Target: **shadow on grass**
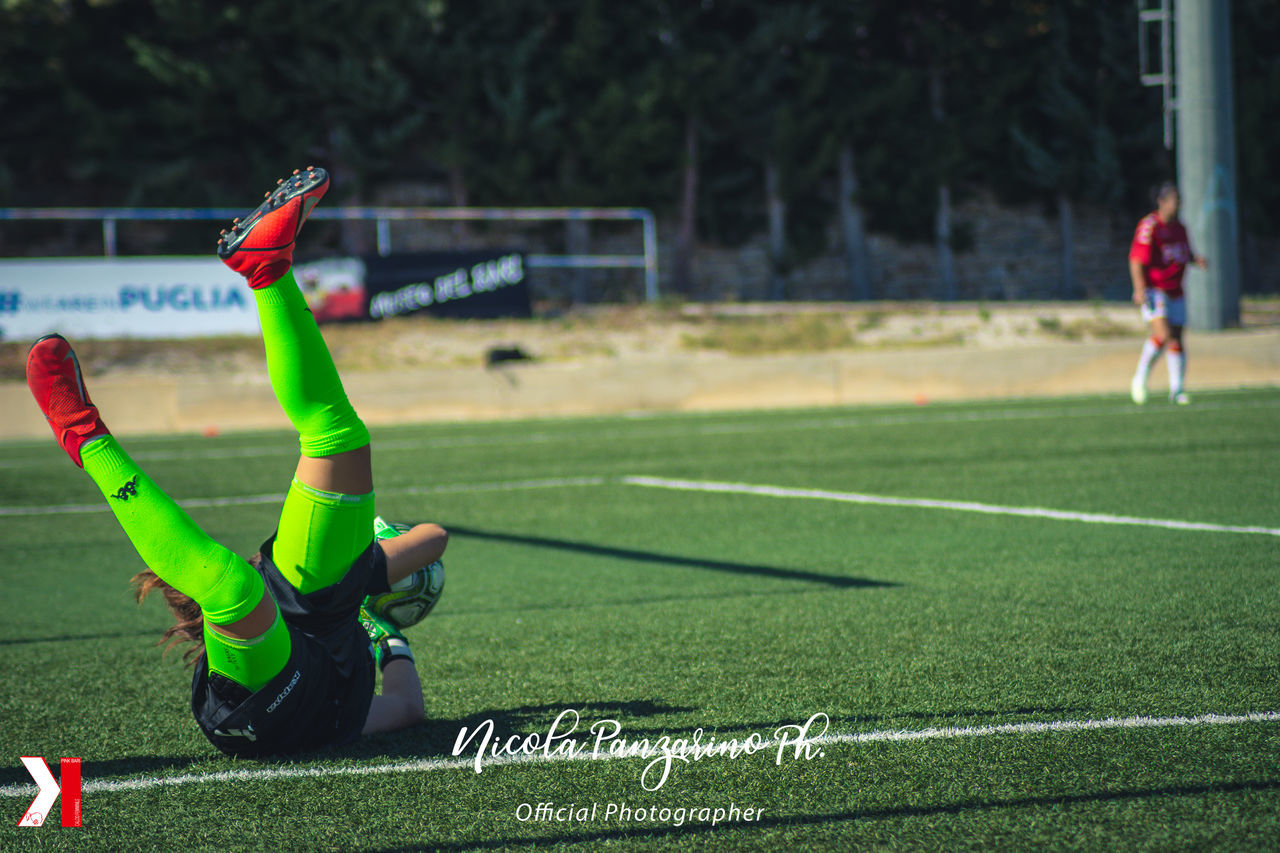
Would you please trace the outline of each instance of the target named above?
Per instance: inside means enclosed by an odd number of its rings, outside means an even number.
[[[95,641],[96,640],[141,637],[160,637],[166,627],[126,632],[112,632],[93,634],[65,635],[28,637],[5,639],[0,639],[0,647],[55,642]]]
[[[1169,797],[1186,797],[1280,790],[1280,779],[1244,781],[1223,781],[1204,784],[1096,792],[1066,795],[985,800],[972,800],[926,806],[907,806],[805,815],[771,816],[745,823],[712,825],[708,822],[652,828],[636,828],[539,836],[531,835],[488,840],[368,849],[366,853],[395,853],[424,850],[441,851],[530,848],[576,845],[599,845],[612,841],[635,840],[667,842],[674,847],[704,836],[710,831],[755,830],[789,827],[821,826],[857,821],[870,821],[909,818],[955,816],[1002,809],[1026,809],[1114,802],[1119,803]]]
[[[871,588],[900,586],[896,583],[853,577],[825,574],[801,570],[678,556],[648,551],[591,544],[561,539],[505,533],[449,524],[444,524],[452,536],[472,537],[513,544],[554,549],[602,557],[744,575],[821,584],[839,588]]]
[[[515,544],[556,549],[610,558],[818,584],[839,588],[889,588],[902,586],[896,582],[826,574],[801,570],[677,556],[646,551],[605,546],[541,537],[519,535],[452,525],[447,525],[451,535],[472,537]],[[633,600],[587,604],[558,603],[543,605],[523,605],[512,608],[480,608],[450,611],[450,616],[521,610],[555,610],[672,601],[726,599],[757,595],[775,596],[786,592],[764,590],[757,592],[734,592],[706,594],[659,596]],[[140,631],[46,636],[0,639],[0,647],[43,643],[88,641],[161,635],[165,627]]]
[[[598,601],[554,601],[542,604],[531,604],[526,602],[514,603],[508,606],[476,607],[450,607],[442,612],[433,612],[432,619],[439,619],[486,614],[503,614],[603,609],[638,606],[649,604],[674,602],[729,601],[746,598],[763,597],[778,599],[783,596],[800,595],[812,592],[812,587],[795,587],[790,589],[704,593],[677,593],[611,600],[602,598]]]

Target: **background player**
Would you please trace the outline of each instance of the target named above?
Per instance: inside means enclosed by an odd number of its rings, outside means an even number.
[[[1182,339],[1186,318],[1182,281],[1187,263],[1192,263],[1201,268],[1207,267],[1207,261],[1192,251],[1186,230],[1178,217],[1180,198],[1176,184],[1165,182],[1155,192],[1156,209],[1142,218],[1137,226],[1129,251],[1129,266],[1133,287],[1133,299],[1152,328],[1152,335],[1144,344],[1139,363],[1131,384],[1131,395],[1134,403],[1143,404],[1147,399],[1147,382],[1151,368],[1167,345],[1168,351],[1167,361],[1170,380],[1170,400],[1183,405],[1191,401],[1183,390],[1185,374],[1185,354]]]
[[[362,612],[360,602],[441,556],[448,537],[437,525],[420,525],[393,539],[374,541],[374,500],[368,431],[351,407],[325,344],[291,272],[294,241],[308,214],[328,188],[328,174],[312,167],[281,182],[257,210],[222,234],[217,254],[248,281],[259,312],[269,377],[283,410],[300,435],[301,454],[276,530],[250,563],[213,540],[140,469],[109,432],[85,390],[78,361],[67,340],[54,334],[35,342],[27,361],[28,384],[64,450],[96,483],[149,570],[135,577],[139,599],[160,588],[178,623],[164,635],[202,643],[193,679],[191,708],[201,729],[214,746],[231,755],[283,754],[353,740],[361,734],[399,729],[424,719],[421,686],[407,641],[392,625]],[[383,693],[374,697],[375,661],[383,673]]]

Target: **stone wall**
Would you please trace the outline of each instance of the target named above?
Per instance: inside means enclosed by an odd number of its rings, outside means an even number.
[[[1133,223],[1118,223],[1105,211],[1078,206],[1074,211],[1074,237],[1075,289],[1067,295],[1062,290],[1061,237],[1057,219],[1035,206],[1014,207],[998,205],[989,198],[978,198],[956,206],[952,217],[955,225],[972,237],[972,247],[955,255],[959,298],[967,300],[1014,300],[1060,298],[1126,298],[1129,286],[1126,259]],[[769,289],[769,264],[763,240],[733,250],[701,246],[695,264],[696,298],[751,301],[765,299]],[[932,244],[909,244],[875,233],[868,235],[875,299],[937,299],[937,256]],[[827,240],[832,250],[791,274],[787,285],[790,298],[805,300],[842,300],[850,297],[839,233],[834,227]]]
[[[952,221],[972,238],[971,247],[954,256],[960,300],[1128,299],[1131,287],[1127,267],[1128,246],[1140,214],[1127,221],[1104,209],[1081,205],[1074,206],[1074,289],[1065,293],[1062,281],[1062,240],[1057,217],[1040,206],[1003,206],[984,196],[955,206]],[[695,262],[695,299],[754,301],[765,299],[769,292],[769,264],[764,238],[734,250],[700,245]],[[875,300],[937,299],[937,254],[932,244],[906,244],[884,235],[868,234]],[[788,297],[799,300],[848,300],[849,287],[839,231],[834,226],[828,237],[829,252],[790,274]],[[1244,235],[1241,240],[1241,290],[1247,294],[1280,294],[1280,237],[1266,238]],[[662,228],[660,259],[670,258],[675,236]],[[669,263],[662,277],[663,292],[670,292]]]

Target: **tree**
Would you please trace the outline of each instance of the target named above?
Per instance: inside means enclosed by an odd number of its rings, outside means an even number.
[[[392,181],[444,186],[455,204],[645,205],[678,226],[673,269],[678,291],[688,293],[699,240],[733,246],[764,236],[771,247],[772,296],[784,294],[791,271],[827,248],[827,232],[838,222],[848,259],[851,296],[871,294],[865,234],[874,232],[937,246],[942,294],[951,292],[946,259],[964,246],[964,226],[947,213],[965,194],[983,188],[1006,200],[1041,200],[1060,217],[1065,292],[1070,291],[1071,223],[1085,202],[1130,218],[1147,204],[1147,187],[1172,174],[1172,160],[1160,145],[1159,94],[1137,82],[1135,9],[1130,3],[1045,0],[959,4],[933,0],[812,0],[783,4],[751,0],[644,0],[622,5],[593,0],[415,0],[214,2],[201,0],[0,0],[0,195],[7,204],[235,204],[285,163],[331,166],[336,200],[358,204]],[[1269,0],[1234,0],[1233,17],[1242,221],[1245,233],[1273,235],[1271,166],[1280,84],[1272,47],[1280,36],[1280,14]],[[577,226],[570,248],[584,251],[592,234]],[[357,225],[343,239],[354,247],[370,236]]]
[[[679,191],[673,204],[678,222],[672,287],[676,292],[687,295],[693,291],[693,256],[697,241],[703,153],[707,122],[722,92],[731,88],[732,82],[724,72],[721,58],[729,44],[713,22],[714,4],[687,4],[677,0],[659,0],[653,4],[657,59],[655,64],[652,91],[659,108],[670,110],[678,127],[680,146],[673,151],[673,161],[679,164]]]
[[[907,241],[932,241],[938,245],[937,227],[947,219],[939,214],[941,202],[957,171],[961,147],[954,128],[964,125],[950,117],[952,111],[942,111],[943,122],[938,119],[942,90],[930,91],[931,74],[950,50],[942,47],[939,54],[927,40],[943,41],[939,27],[924,31],[922,21],[934,12],[946,16],[927,2],[868,6],[859,49],[863,85],[858,92],[865,100],[860,109],[860,163],[862,167],[860,198],[867,212],[868,227]]]
[[[601,0],[564,3],[549,41],[557,47],[549,59],[548,99],[560,105],[562,120],[555,132],[561,142],[557,149],[556,182],[549,190],[563,205],[586,206],[640,205],[670,203],[676,173],[674,152],[678,138],[676,124],[662,111],[655,89],[655,40],[649,10],[641,6],[607,4]],[[576,218],[567,224],[569,253],[586,254],[591,246],[590,222]],[[575,270],[570,280],[575,284],[574,302],[584,301],[587,270]]]
[[[722,130],[733,140],[738,154],[753,168],[763,199],[771,269],[769,297],[784,299],[790,272],[805,256],[825,247],[824,216],[810,217],[820,202],[814,190],[819,178],[834,163],[834,147],[822,148],[831,138],[822,134],[831,64],[816,45],[826,25],[821,1],[780,5],[743,3],[726,5],[727,14],[721,25],[737,36],[738,50],[725,64],[736,70],[737,89],[726,93],[716,113]]]
[[[1273,214],[1280,206],[1280,184],[1275,180],[1276,164],[1276,140],[1280,138],[1280,63],[1276,62],[1275,49],[1280,37],[1280,7],[1267,0],[1232,0],[1233,81],[1236,104],[1239,187],[1241,197],[1240,220],[1243,226],[1260,236],[1274,237],[1280,234],[1280,222]]]
[[[1051,194],[1056,204],[1061,240],[1061,279],[1057,294],[1065,298],[1075,295],[1073,219],[1073,197],[1083,197],[1095,189],[1089,185],[1095,177],[1101,178],[1099,166],[1116,162],[1107,156],[1111,142],[1090,103],[1090,90],[1086,85],[1088,60],[1074,51],[1091,49],[1097,42],[1078,37],[1068,7],[1074,3],[1058,1],[1050,5],[1044,18],[1028,27],[1031,38],[1043,41],[1035,52],[1041,59],[1041,69],[1029,88],[1031,107],[1025,111],[1025,118],[1015,119],[1010,129],[1022,174],[1028,183]]]
[[[1062,254],[1059,295],[1068,298],[1082,294],[1074,279],[1073,228],[1075,207],[1082,201],[1116,209],[1135,194],[1133,188],[1149,187],[1170,165],[1159,144],[1158,113],[1139,85],[1133,39],[1137,29],[1134,9],[1077,0],[1056,0],[1050,3],[1025,3],[1020,35],[1010,40],[1010,53],[1036,63],[1037,74],[1024,80],[1010,124],[1012,175],[1021,190],[1050,197],[1060,225]],[[1145,112],[1154,120],[1141,120]]]
[[[825,106],[828,133],[837,152],[836,177],[836,197],[849,281],[849,297],[855,300],[870,299],[874,290],[857,151],[870,142],[864,139],[865,128],[871,126],[876,100],[867,93],[871,55],[866,43],[867,27],[862,5],[836,1],[829,3],[825,11],[829,21],[819,46],[832,64],[831,98]]]

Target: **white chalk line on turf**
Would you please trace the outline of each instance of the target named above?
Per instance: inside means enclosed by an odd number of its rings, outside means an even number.
[[[895,497],[857,493],[708,481],[699,481],[627,475],[620,480],[626,485],[684,491],[750,495],[792,499],[809,499],[870,505],[935,509],[1037,518],[1087,523],[1141,526],[1180,530],[1280,536],[1280,528],[1226,525],[1210,523],[1081,512],[1037,507],[1008,506],[966,501]]]
[[[506,435],[441,437],[418,440],[397,439],[373,443],[376,452],[428,451],[433,449],[540,444],[559,442],[640,440],[671,437],[712,436],[777,432],[939,424],[965,424],[995,421],[1054,420],[1122,415],[1175,415],[1181,417],[1196,413],[1280,407],[1280,399],[1244,402],[1227,401],[1198,403],[1191,408],[1159,405],[1139,407],[1128,403],[1099,406],[1026,409],[1019,408],[954,411],[928,407],[912,412],[829,416],[800,419],[772,413],[754,420],[704,423],[689,422],[690,414],[679,415],[682,423],[655,427],[631,426],[626,428],[568,425],[549,431],[521,431]],[[263,457],[297,457],[297,444],[270,444],[242,447],[200,448],[194,438],[182,448],[163,450],[141,450],[130,453],[137,462],[178,461],[182,462]],[[0,470],[46,466],[49,460],[42,457],[0,460]],[[715,418],[719,413],[702,416]]]
[[[1213,714],[1161,717],[1135,716],[1119,718],[1014,723],[966,727],[938,727],[916,730],[885,730],[824,735],[807,739],[814,746],[890,742],[929,741],[1004,735],[1030,735],[1115,730],[1126,730],[1280,722],[1280,712],[1256,712],[1236,715]],[[465,757],[424,759],[416,761],[340,767],[288,766],[159,777],[149,776],[109,780],[83,780],[81,792],[86,794],[135,791],[206,783],[271,781],[305,778],[319,778],[475,769],[475,755]],[[579,754],[521,754],[485,759],[484,767],[547,762],[606,761],[637,757],[608,753],[597,755],[585,751]],[[37,790],[34,784],[0,786],[0,797],[33,797]],[[776,749],[780,743],[777,739],[763,739],[763,750]]]
[[[381,497],[392,497],[412,495],[448,494],[601,485],[608,481],[601,477],[582,477],[578,478],[551,478],[517,481],[440,485],[436,486],[377,489],[376,494]],[[110,511],[105,503],[21,507],[0,507],[0,516],[27,516],[96,513]],[[185,508],[201,508],[249,505],[280,504],[284,498],[284,493],[180,500],[178,504]]]

